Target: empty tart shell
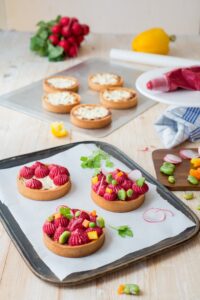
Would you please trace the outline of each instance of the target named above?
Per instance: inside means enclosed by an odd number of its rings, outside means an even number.
[[[62,197],[68,193],[71,187],[71,182],[70,180],[63,185],[61,186],[55,187],[57,188],[47,190],[37,189],[33,189],[26,187],[22,179],[21,180],[19,176],[17,178],[17,185],[19,193],[25,197],[33,200],[46,201],[50,200],[54,200]]]
[[[67,76],[52,76],[45,79],[44,78],[43,84],[43,88],[44,92],[48,93],[57,92],[63,92],[68,91],[77,92],[79,88],[79,83],[77,79],[73,77]],[[60,79],[73,80],[74,82],[70,87],[60,88],[53,85],[48,82],[49,79]]]
[[[140,207],[143,203],[145,199],[145,195],[141,195],[137,198],[132,200],[126,201],[119,200],[109,201],[100,196],[92,190],[91,192],[91,196],[94,202],[100,207],[108,211],[121,213],[123,212],[127,212],[135,210]]]
[[[119,87],[110,87],[100,92],[100,101],[102,105],[108,108],[113,109],[128,109],[136,106],[137,104],[137,95],[135,90],[129,88]],[[104,96],[105,92],[111,92],[114,91],[125,91],[129,93],[130,93],[130,98],[126,99],[126,98],[115,101],[111,100],[109,100]]]
[[[102,91],[107,88],[112,87],[122,87],[124,82],[122,77],[118,75],[113,74],[111,75],[117,76],[117,81],[115,83],[111,83],[105,84],[94,83],[92,79],[97,75],[95,74],[93,74],[88,77],[88,84],[90,88],[91,89],[95,91],[101,92]]]
[[[76,126],[81,128],[92,129],[96,129],[105,127],[109,125],[112,121],[112,115],[110,111],[111,110],[108,110],[108,114],[105,117],[93,119],[84,119],[78,118],[75,111],[81,107],[89,107],[93,108],[98,107],[102,107],[101,105],[91,104],[81,104],[79,105],[78,105],[71,110],[70,117],[72,124]]]
[[[47,234],[43,234],[43,239],[44,243],[49,250],[56,254],[60,256],[73,258],[77,258],[87,256],[97,251],[103,245],[105,238],[105,229],[103,229],[103,232],[99,238],[90,242],[89,243],[77,246],[62,245],[57,242],[53,241]]]
[[[74,97],[74,103],[70,104],[64,104],[54,105],[48,101],[48,94],[45,94],[42,98],[42,104],[45,110],[55,113],[65,114],[66,113],[70,113],[70,112],[72,109],[74,107],[79,104],[80,104],[80,96],[77,94],[73,92],[69,91]]]

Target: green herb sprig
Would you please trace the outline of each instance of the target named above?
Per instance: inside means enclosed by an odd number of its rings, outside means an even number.
[[[72,219],[72,217],[73,217],[71,213],[70,208],[66,207],[61,207],[59,210],[60,214],[68,219]]]
[[[118,232],[118,235],[124,238],[127,237],[133,237],[134,235],[132,230],[131,229],[128,225],[124,225],[116,227],[114,226],[110,226],[110,227]]]

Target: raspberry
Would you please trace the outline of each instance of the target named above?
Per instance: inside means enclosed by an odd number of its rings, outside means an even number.
[[[124,188],[126,190],[133,188],[132,187],[133,182],[131,180],[127,179],[125,179],[122,183],[121,185],[123,189]]]
[[[35,172],[35,176],[38,178],[43,178],[47,176],[48,176],[49,172],[49,170],[47,166],[38,166],[37,168],[36,166]]]
[[[38,166],[44,166],[44,164],[38,161],[37,161],[30,167],[35,170]]]
[[[132,188],[135,192],[139,194],[139,195],[144,194],[147,192],[148,192],[149,188],[147,184],[145,183],[141,186],[142,187],[138,186],[136,182],[134,184],[133,182]]]
[[[103,232],[102,228],[98,227],[93,227],[95,228],[87,228],[85,232],[87,233],[93,231],[97,231],[98,237],[100,237],[101,236]]]
[[[57,228],[54,234],[53,239],[54,241],[58,241],[60,236],[63,232],[67,230],[66,228],[60,226],[60,227]]]
[[[41,189],[42,187],[42,182],[41,182],[38,180],[33,178],[28,180],[25,182],[25,184],[27,188],[36,189]]]
[[[80,229],[76,229],[76,230],[72,232],[70,238],[69,236],[68,244],[71,246],[76,246],[85,244],[90,242],[90,241],[87,235],[84,230]]]
[[[20,177],[22,177],[26,179],[29,179],[33,177],[34,175],[34,170],[32,168],[24,166],[24,167],[21,168],[19,173]]]
[[[69,181],[69,179],[68,175],[64,174],[60,174],[56,176],[55,176],[53,180],[54,184],[57,186],[61,186],[65,184],[65,183]]]
[[[61,166],[55,165],[51,167],[50,168],[49,176],[53,181],[54,177],[56,177],[57,175],[64,174],[69,175],[69,173],[67,169],[67,168]]]
[[[76,229],[82,229],[84,228],[82,224],[84,220],[83,218],[79,218],[75,219],[71,219],[69,223],[68,228],[70,231],[74,231]]]
[[[61,217],[54,220],[54,225],[55,223],[56,228],[60,226],[63,227],[67,227],[69,223],[69,219],[65,218],[67,217],[62,216]]]
[[[116,200],[117,196],[116,193],[112,192],[114,193],[108,194],[110,193],[105,193],[103,196],[104,199],[108,201],[112,201]]]
[[[51,222],[48,222],[48,221],[44,223],[43,228],[43,232],[49,236],[55,235],[54,234],[56,230],[56,229],[55,225]]]

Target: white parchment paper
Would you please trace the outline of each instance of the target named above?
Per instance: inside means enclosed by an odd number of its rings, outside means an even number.
[[[14,217],[39,256],[57,277],[62,280],[71,273],[95,269],[115,261],[130,253],[153,245],[167,238],[175,236],[183,231],[187,228],[195,225],[191,220],[160,197],[154,185],[149,184],[150,190],[146,195],[145,203],[140,208],[135,211],[124,213],[114,213],[103,210],[94,204],[90,196],[90,187],[91,177],[93,174],[93,170],[86,169],[82,169],[80,165],[80,156],[89,156],[96,147],[92,144],[85,145],[81,144],[71,149],[40,161],[48,163],[56,163],[67,167],[70,171],[72,182],[72,188],[69,194],[58,200],[45,202],[35,201],[27,199],[20,195],[17,190],[16,181],[16,177],[20,167],[16,167],[0,170],[0,198],[8,207]],[[42,238],[42,226],[46,218],[54,212],[57,206],[63,204],[73,208],[78,208],[88,210],[96,209],[98,214],[104,217],[107,225],[106,236],[106,240],[102,248],[95,253],[87,257],[74,259],[60,257],[50,252],[43,243]],[[144,221],[142,216],[144,211],[151,207],[166,208],[171,210],[174,214],[173,218],[169,215],[163,223],[148,223]],[[129,225],[134,233],[134,238],[122,238],[118,236],[117,232],[110,228],[109,224],[114,226]],[[124,164],[113,158],[115,166],[125,171],[129,170]]]

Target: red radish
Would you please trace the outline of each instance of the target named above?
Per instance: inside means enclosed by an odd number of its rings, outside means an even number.
[[[81,35],[83,32],[82,26],[78,23],[74,23],[72,26],[72,28],[71,28],[74,35],[77,36]]]
[[[67,39],[68,43],[72,45],[76,44],[76,41],[75,37],[72,36]]]
[[[73,45],[73,47],[72,45],[68,51],[69,58],[70,57],[74,57],[78,55],[78,47],[75,45]]]
[[[77,18],[73,17],[71,19],[71,24],[78,23],[79,21]]]
[[[185,159],[190,159],[199,157],[200,155],[197,151],[192,150],[188,149],[181,149],[179,153],[182,158]]]
[[[50,40],[53,45],[58,45],[59,41],[59,39],[57,35],[50,35],[48,39]]]
[[[71,31],[69,27],[68,26],[64,26],[62,29],[61,34],[62,32],[62,36],[66,37],[66,38],[70,36],[71,35]]]
[[[76,39],[76,43],[79,47],[80,45],[84,40],[84,36],[80,35],[81,36],[77,36]]]
[[[140,170],[134,169],[136,170],[132,170],[129,174],[128,172],[128,178],[132,180],[132,181],[136,181],[138,179],[142,177],[142,174]]]
[[[58,45],[64,49],[64,52],[68,52],[68,51],[70,47],[70,45],[68,41],[66,40],[61,40]]]
[[[88,25],[84,24],[82,24],[83,33],[84,35],[88,35],[90,31],[90,29]]]
[[[179,156],[171,154],[167,154],[163,159],[164,161],[175,164],[178,164],[182,162],[182,160]]]
[[[68,17],[63,17],[59,20],[61,21],[59,22],[61,26],[65,26],[69,24],[70,18]]]
[[[60,34],[61,30],[61,26],[59,25],[55,25],[51,28],[51,32],[55,34]]]

